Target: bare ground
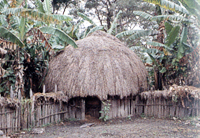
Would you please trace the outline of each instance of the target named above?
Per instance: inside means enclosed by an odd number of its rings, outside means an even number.
[[[62,122],[56,125],[50,125],[45,127],[45,132],[41,134],[31,134],[31,132],[25,132],[27,133],[22,135],[19,137],[28,138],[140,138],[138,137],[147,138],[186,138],[190,137],[195,138],[200,138],[200,122],[198,119],[180,120],[175,118],[171,119],[157,119],[148,117],[130,117],[128,118],[123,118],[113,119],[106,122],[102,122],[97,119],[90,118],[83,121],[74,121],[70,120]],[[89,124],[90,123],[95,123],[91,126],[85,127],[80,127],[85,124]]]

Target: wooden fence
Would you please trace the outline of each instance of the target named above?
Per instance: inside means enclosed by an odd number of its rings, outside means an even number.
[[[21,100],[20,96],[19,99],[0,97],[0,130],[3,130],[5,134],[9,135],[17,131],[25,129],[29,129],[35,127],[40,127],[52,123],[56,123],[62,120],[71,118],[80,119],[85,119],[85,99],[80,97],[74,101],[75,100],[70,100],[61,92],[54,92],[52,93],[38,93],[34,95],[31,99],[27,99]],[[188,97],[175,97],[175,98],[168,96],[153,96],[145,97],[143,92],[144,95],[140,94],[121,99],[110,98],[110,104],[109,118],[124,117],[132,116],[137,115],[141,115],[150,116],[158,118],[165,118],[174,117],[181,118],[195,116],[200,116],[200,101],[199,97],[195,98],[189,95]],[[105,107],[102,103],[101,110]],[[148,91],[146,94],[149,95]],[[72,101],[72,103],[69,102]]]
[[[199,116],[200,114],[200,100],[198,95],[193,96],[190,94],[189,94],[186,96],[185,97],[183,93],[181,96],[166,96],[162,95],[156,96],[152,96],[144,98],[143,96],[139,95],[137,103],[135,106],[136,106],[136,113],[139,114],[143,114],[146,116],[150,116],[158,118],[171,118],[169,117],[185,118]]]
[[[56,123],[67,118],[68,118],[68,110],[65,102],[51,101],[41,101],[37,102],[37,104],[31,100],[25,100],[20,103],[19,107],[14,108],[7,106],[9,105],[4,106],[0,106],[0,130],[3,130],[5,134],[11,134],[15,132],[23,129],[27,129],[35,127],[39,127],[52,123]]]

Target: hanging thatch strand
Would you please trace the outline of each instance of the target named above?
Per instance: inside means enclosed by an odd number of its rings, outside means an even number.
[[[135,95],[139,92],[147,89],[147,72],[144,65],[134,52],[132,51],[116,38],[113,36],[101,31],[98,31],[85,38],[76,42],[78,46],[77,50],[71,46],[66,47],[64,51],[59,54],[54,58],[50,61],[49,70],[48,74],[45,81],[47,91],[54,91],[54,85],[57,84],[58,86],[58,90],[63,91],[69,98],[78,96],[82,97],[91,96],[97,96],[101,99],[107,99],[108,94],[112,96],[117,95],[121,98],[131,95]]]

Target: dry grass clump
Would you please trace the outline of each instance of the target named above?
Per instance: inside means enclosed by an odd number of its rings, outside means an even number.
[[[14,109],[19,107],[20,101],[17,99],[12,99],[14,100],[10,99],[12,98],[0,97],[0,107],[5,107],[14,108]]]
[[[35,93],[33,96],[35,97],[35,101],[39,101],[42,100],[47,101],[51,101],[49,100],[56,102],[62,101],[63,102],[68,102],[68,97],[61,91],[57,91],[59,92],[54,93],[56,92],[44,93]]]

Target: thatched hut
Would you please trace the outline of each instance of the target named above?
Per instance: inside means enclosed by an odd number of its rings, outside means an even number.
[[[128,48],[121,42],[115,37],[104,32],[100,31],[96,31],[89,36],[83,39],[76,42],[78,46],[76,49],[71,46],[66,47],[63,51],[56,56],[50,61],[48,74],[45,80],[46,90],[49,91],[54,91],[55,84],[57,85],[57,89],[64,92],[68,96],[69,100],[69,105],[77,107],[83,107],[82,104],[85,104],[83,111],[87,113],[92,111],[94,116],[99,116],[99,111],[103,108],[100,101],[111,99],[111,110],[115,114],[109,117],[125,116],[129,115],[134,112],[130,104],[134,102],[130,100],[134,100],[134,96],[138,94],[138,93],[147,89],[147,72],[144,65],[135,53]],[[121,113],[123,109],[126,113]]]

